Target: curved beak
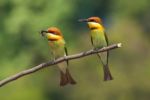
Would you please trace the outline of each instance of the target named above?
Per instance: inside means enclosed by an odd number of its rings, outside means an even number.
[[[80,19],[77,21],[82,22],[88,22],[88,19]]]
[[[45,30],[41,30],[40,34],[43,36],[46,35],[44,34],[49,32]]]

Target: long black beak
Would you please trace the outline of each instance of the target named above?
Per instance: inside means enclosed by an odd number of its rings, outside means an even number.
[[[88,22],[88,19],[80,19],[77,21],[82,22]]]
[[[45,30],[41,30],[40,34],[43,36],[46,35],[44,34],[49,32]]]

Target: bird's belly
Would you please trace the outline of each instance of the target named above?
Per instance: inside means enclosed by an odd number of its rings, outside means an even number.
[[[96,33],[92,35],[93,45],[95,48],[101,48],[107,46],[107,43],[105,39],[105,36],[98,33]]]
[[[50,42],[49,44],[51,48],[53,54],[55,58],[61,57],[64,56],[65,52],[64,50],[64,46],[61,44],[54,43]]]

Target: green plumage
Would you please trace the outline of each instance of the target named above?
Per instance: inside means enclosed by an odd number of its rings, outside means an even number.
[[[93,46],[96,48],[101,48],[105,46],[107,46],[107,41],[106,40],[104,31],[99,30],[97,29],[93,29],[95,30],[91,30],[91,37],[93,42]]]
[[[105,29],[102,24],[102,20],[98,17],[90,17],[87,19],[82,19],[78,21],[83,22],[87,22],[88,26],[91,31],[91,41],[94,48],[95,49],[97,49],[105,47],[108,45],[108,41],[105,31]],[[104,74],[104,79],[105,81],[110,80],[112,80],[113,79],[110,72],[108,65],[108,61],[109,51],[104,51],[106,52],[102,52],[97,54],[100,59],[101,62],[103,66]]]
[[[51,50],[54,56],[54,58],[56,58],[64,56],[66,53],[65,52],[65,48],[64,50],[65,46],[65,41],[62,39],[55,41],[49,41],[49,44],[51,48]]]
[[[91,40],[94,47],[96,49],[104,47],[106,47],[108,43],[107,42],[104,31],[96,29],[92,30],[91,31]],[[98,54],[102,61],[102,63],[106,65],[107,63],[107,58],[108,60],[107,55],[109,53],[106,52],[102,52],[104,53],[100,53]]]
[[[49,45],[51,49],[52,55],[53,53],[53,58],[54,60],[61,57],[67,56],[68,52],[67,54],[67,48],[65,46],[65,41],[60,30],[57,28],[55,27],[51,27],[46,30],[48,31],[43,30],[42,33],[42,35],[45,35],[47,37]],[[68,84],[76,84],[75,80],[72,77],[69,71],[68,66],[68,61],[64,61],[62,62],[61,62],[57,64],[60,72],[60,86],[64,86]]]
[[[92,44],[94,47],[94,49],[102,48],[107,46],[108,44],[108,40],[105,32],[104,31],[104,30],[97,29],[93,29],[92,31],[91,29],[91,40]],[[102,64],[103,64],[104,74],[104,78],[105,82],[107,80],[112,80],[113,79],[110,72],[108,65],[108,60],[109,52],[108,51],[106,52],[99,53],[97,54],[100,59]]]

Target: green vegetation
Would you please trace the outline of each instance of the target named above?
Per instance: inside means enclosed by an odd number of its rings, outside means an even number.
[[[69,1],[63,0],[0,0],[0,63],[1,67],[0,74],[0,79],[3,79],[10,75],[14,74],[25,69],[30,68],[43,62],[45,62],[51,59],[51,55],[49,47],[46,40],[39,34],[40,30],[53,26],[58,26],[62,31],[65,37],[70,55],[72,54],[91,49],[91,45],[87,26],[84,24],[76,21],[80,18],[87,18],[91,16],[98,16],[102,18],[108,34],[111,43],[116,43],[120,42],[124,44],[122,48],[111,51],[110,62],[110,68],[114,78],[114,81],[104,82],[103,79],[103,71],[97,56],[93,55],[88,57],[76,60],[70,61],[70,70],[74,78],[77,80],[78,84],[74,86],[59,87],[59,73],[57,67],[47,68],[33,74],[20,79],[0,88],[0,100],[150,100],[150,79],[149,81],[150,74],[150,61],[149,63],[150,55],[150,38],[149,40],[150,32],[150,14],[149,9],[150,5],[149,0],[110,0],[71,0]]]

